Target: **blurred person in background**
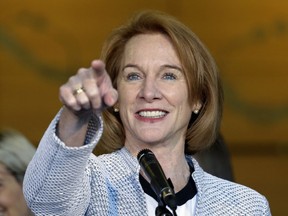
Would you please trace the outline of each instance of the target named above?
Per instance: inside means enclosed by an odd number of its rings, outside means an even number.
[[[22,186],[24,175],[27,167],[35,152],[35,148],[27,139],[27,138],[17,131],[10,129],[2,129],[0,132],[0,216],[29,216],[33,215],[27,206],[23,195]]]
[[[235,181],[232,164],[231,162],[230,153],[228,146],[225,141],[225,140],[222,135],[223,134],[219,134],[217,138],[213,144],[208,148],[198,152],[194,155],[193,156],[198,162],[203,169],[204,170],[208,173],[212,174],[214,176],[231,181]]]

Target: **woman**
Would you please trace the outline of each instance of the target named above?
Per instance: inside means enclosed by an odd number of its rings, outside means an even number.
[[[64,84],[60,88],[60,99],[64,106],[50,125],[39,146],[36,155],[28,169],[25,179],[25,195],[30,206],[37,215],[154,215],[159,201],[151,189],[148,178],[140,167],[136,157],[141,149],[150,149],[156,156],[167,178],[172,181],[176,195],[177,215],[270,215],[269,207],[265,198],[253,190],[212,176],[204,172],[191,156],[195,152],[207,147],[213,142],[218,132],[221,117],[222,95],[219,78],[213,59],[197,37],[186,27],[171,17],[162,13],[152,12],[144,12],[135,16],[125,25],[116,30],[107,41],[104,47],[101,60],[93,60],[90,68],[82,68]],[[96,145],[104,145],[111,153],[97,157],[91,153]]]
[[[28,164],[32,158],[35,152],[35,148],[23,135],[16,131],[12,130],[5,129],[0,132],[0,216],[27,216],[32,215],[26,204],[23,194],[22,185],[24,174]]]

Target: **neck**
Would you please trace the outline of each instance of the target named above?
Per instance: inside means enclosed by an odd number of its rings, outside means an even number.
[[[173,184],[175,192],[177,192],[181,190],[187,183],[189,179],[190,173],[190,171],[189,166],[187,162],[183,150],[183,152],[173,152],[167,155],[160,154],[158,157],[156,153],[155,154],[167,178],[170,178]]]
[[[177,192],[181,190],[187,183],[189,179],[190,173],[189,165],[188,164],[185,157],[184,150],[184,144],[180,145],[178,145],[170,147],[166,146],[162,146],[160,147],[155,145],[151,145],[143,147],[143,148],[132,151],[128,149],[134,156],[136,156],[140,150],[145,148],[149,149],[154,153],[162,168],[168,180],[168,178],[170,178],[173,184],[175,192]],[[146,176],[145,176],[143,172],[141,172],[142,176],[148,180]]]

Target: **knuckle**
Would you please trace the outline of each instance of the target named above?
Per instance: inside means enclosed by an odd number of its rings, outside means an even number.
[[[79,70],[78,68],[77,75],[82,76],[83,76],[88,73],[88,69],[86,68],[80,68]]]
[[[66,94],[67,90],[67,87],[63,85],[61,87],[60,85],[59,91],[60,95]]]
[[[101,106],[102,102],[101,98],[97,97],[91,101],[93,103],[91,103],[94,109],[99,109]]]
[[[71,109],[76,109],[78,106],[78,104],[76,100],[72,98],[68,98],[70,99],[66,99],[64,102],[64,105],[70,108]]]
[[[82,97],[78,99],[78,101],[79,105],[84,106],[88,103],[89,103],[89,101],[87,97]]]
[[[76,79],[76,75],[74,75],[68,78],[68,82],[66,83],[74,83],[77,78]]]
[[[102,102],[102,98],[98,95],[99,96],[96,96],[92,98],[91,99],[91,103],[94,109],[95,108],[99,108],[101,106]]]

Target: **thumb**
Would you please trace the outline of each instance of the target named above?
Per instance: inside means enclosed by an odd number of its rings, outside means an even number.
[[[116,89],[112,88],[103,96],[103,101],[105,105],[107,105],[109,107],[113,106],[116,103],[118,99],[118,93]]]

